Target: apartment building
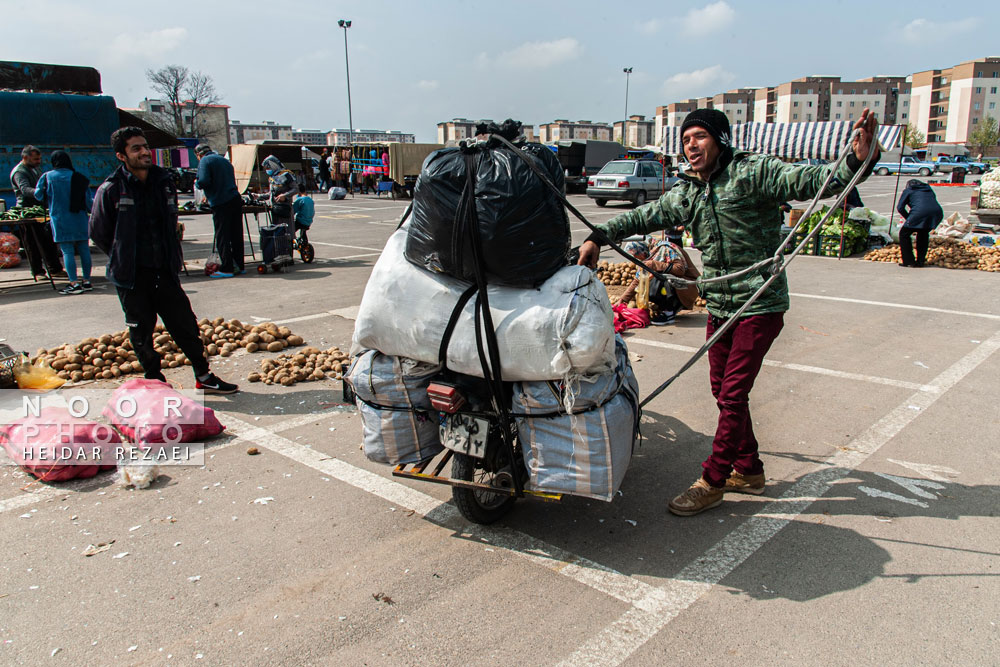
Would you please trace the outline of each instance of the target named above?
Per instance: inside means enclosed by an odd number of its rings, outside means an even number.
[[[777,109],[777,87],[760,87],[755,90],[754,97],[754,109],[753,116],[756,122],[762,122],[771,123],[776,122],[775,120]]]
[[[221,104],[198,105],[196,109],[193,102],[189,100],[180,105],[182,122],[185,132],[179,136],[196,138],[210,144],[220,154],[227,152],[230,142],[229,129],[229,106]],[[170,131],[174,122],[174,115],[171,109],[171,103],[163,100],[146,98],[138,104],[138,109],[130,110],[141,118]]]
[[[293,131],[291,125],[282,125],[272,121],[264,121],[260,123],[243,123],[237,120],[229,122],[229,136],[231,144],[242,144],[257,141],[271,140],[276,141],[292,141]]]
[[[912,75],[911,118],[919,130],[925,134],[927,142],[965,142],[985,116],[1000,118],[1000,57],[988,57],[959,64],[947,69],[922,71]]]
[[[654,143],[655,121],[651,120],[646,120],[644,115],[632,115],[625,121],[618,121],[613,124],[613,140],[621,142],[627,147],[640,148]],[[623,137],[623,126],[624,128],[624,140]]]
[[[776,86],[776,96],[774,122],[783,123],[824,121],[828,119],[831,89],[831,84],[840,82],[839,76],[816,75],[797,79]]]
[[[325,134],[324,140],[318,143],[333,146],[347,146],[352,143],[415,143],[415,134],[405,133],[398,130],[355,129],[352,134],[349,128],[336,128]]]
[[[300,143],[304,145],[326,145],[328,132],[324,130],[310,129],[292,129],[292,141],[296,143]]]
[[[495,122],[489,119],[471,120],[463,118],[454,118],[450,121],[445,121],[437,124],[437,143],[444,144],[450,141],[456,142],[475,137],[475,127],[481,123],[490,123]],[[535,142],[534,125],[522,124],[522,133],[527,141],[531,142]]]
[[[905,124],[909,122],[910,110],[910,84],[904,77],[880,75],[863,79],[853,82],[840,82],[831,84],[830,106],[826,120],[837,121],[854,121],[860,118],[861,110],[869,108],[881,124]]]
[[[539,128],[539,140],[542,144],[568,140],[612,140],[612,128],[609,124],[585,120],[571,121],[563,119],[557,119],[549,123],[541,124]]]
[[[657,107],[654,122],[654,142],[656,146],[662,144],[663,138],[663,129],[666,127],[679,127],[688,113],[698,108],[698,99],[689,99],[681,102],[672,103],[665,106]]]
[[[718,94],[711,98],[711,104],[706,106],[723,112],[727,117],[731,125],[751,122],[754,118],[756,88],[740,88]]]

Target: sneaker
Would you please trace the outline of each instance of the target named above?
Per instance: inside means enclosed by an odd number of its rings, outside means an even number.
[[[221,271],[216,271],[208,275],[212,278],[229,278],[234,277],[235,274]]]
[[[723,501],[724,487],[712,487],[704,478],[700,478],[687,490],[673,499],[668,506],[669,511],[678,516],[691,516],[720,505]]]
[[[83,291],[92,291],[93,289],[92,283],[89,281],[83,281],[81,284]]]
[[[156,373],[154,374],[145,376],[145,379],[150,380],[155,380],[160,382],[167,383],[165,376],[161,373]]]
[[[727,493],[732,492],[759,495],[763,494],[765,490],[765,477],[764,473],[750,475],[746,475],[734,470],[726,482],[724,489]]]
[[[239,390],[237,385],[220,380],[215,374],[211,373],[203,380],[196,380],[195,388],[203,390],[207,394],[231,394],[235,393]]]
[[[651,324],[654,326],[661,326],[673,324],[675,323],[675,313],[667,311],[665,311],[651,317]]]
[[[75,295],[84,293],[84,288],[79,284],[71,284],[59,290],[59,294],[64,295]]]

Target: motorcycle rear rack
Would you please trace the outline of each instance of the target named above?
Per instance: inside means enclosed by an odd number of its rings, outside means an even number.
[[[432,462],[439,457],[435,456],[421,463],[411,464],[400,464],[395,467],[391,475],[395,476],[476,490],[482,490],[497,494],[516,496],[516,490],[491,486],[483,483],[454,479],[441,474],[445,466],[451,459],[454,453],[446,448],[431,472],[425,472]],[[547,501],[558,501],[562,500],[562,494],[537,491],[524,489],[523,494]]]

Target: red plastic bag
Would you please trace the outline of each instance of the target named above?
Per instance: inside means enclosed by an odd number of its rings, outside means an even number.
[[[219,421],[212,409],[177,391],[168,384],[157,380],[133,379],[126,382],[115,391],[102,413],[125,437],[136,444],[194,442],[219,435],[225,428]]]
[[[0,427],[0,441],[10,458],[25,471],[45,482],[59,482],[73,479],[93,477],[100,470],[114,469],[116,465],[116,448],[121,445],[121,438],[110,426],[74,417],[64,408],[48,407],[42,409],[37,417],[31,415]]]
[[[20,248],[20,242],[17,236],[8,232],[0,232],[0,254],[16,254]]]
[[[21,262],[20,257],[16,251],[15,252],[9,253],[0,252],[0,269],[5,268],[13,268],[19,266]]]
[[[616,333],[621,333],[628,329],[637,328],[644,328],[650,325],[650,315],[646,309],[630,308],[623,304],[618,304],[613,306],[614,318],[614,327]]]

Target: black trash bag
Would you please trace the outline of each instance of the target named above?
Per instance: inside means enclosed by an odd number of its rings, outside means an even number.
[[[568,218],[563,204],[522,159],[495,139],[487,143],[435,151],[424,162],[416,185],[405,255],[411,263],[434,272],[443,273],[475,283],[476,270],[470,237],[458,238],[462,228],[457,213],[467,181],[466,155],[470,153],[476,166],[475,199],[483,250],[487,282],[517,287],[536,287],[566,264],[571,238]],[[552,150],[538,143],[520,143],[518,147],[560,190],[564,189],[563,170]],[[488,131],[508,135],[516,127],[509,139],[513,139],[520,130],[520,124],[509,121],[502,128],[492,125]]]

